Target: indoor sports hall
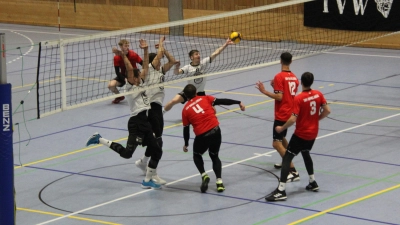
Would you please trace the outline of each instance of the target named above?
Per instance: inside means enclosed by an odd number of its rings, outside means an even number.
[[[131,112],[126,100],[114,105],[110,102],[116,97],[107,88],[107,84],[114,76],[111,47],[116,47],[119,39],[124,38],[130,41],[132,49],[142,56],[143,52],[138,46],[140,38],[148,40],[150,51],[156,51],[154,46],[164,34],[142,30],[107,32],[99,30],[63,28],[0,23],[0,33],[5,33],[7,83],[12,84],[13,166],[16,208],[16,225],[38,224],[77,225],[102,224],[123,225],[140,224],[235,224],[336,224],[400,224],[400,164],[399,159],[400,121],[400,48],[352,45],[363,41],[397,34],[392,32],[361,36],[348,32],[343,43],[318,43],[320,36],[311,37],[316,43],[287,40],[277,41],[249,35],[245,30],[236,29],[244,35],[240,43],[228,46],[216,59],[210,73],[200,76],[207,80],[205,93],[216,97],[239,100],[247,106],[243,112],[236,105],[215,107],[222,134],[222,143],[219,155],[223,165],[222,176],[226,190],[220,193],[216,191],[215,176],[208,153],[204,154],[205,167],[211,179],[207,193],[200,193],[201,177],[193,162],[192,142],[195,136],[192,131],[188,152],[183,152],[182,104],[178,104],[164,114],[163,153],[157,172],[167,183],[159,190],[140,188],[144,176],[134,163],[144,154],[145,148],[138,147],[131,159],[124,159],[104,145],[85,146],[87,139],[97,131],[103,137],[125,146],[128,134],[127,123]],[[281,162],[281,157],[272,146],[272,129],[274,118],[274,101],[254,88],[257,81],[263,82],[267,90],[273,91],[270,82],[281,69],[278,56],[287,50],[294,56],[290,69],[299,79],[304,72],[312,72],[315,78],[312,88],[322,92],[330,106],[331,114],[320,122],[319,134],[311,152],[319,192],[306,191],[308,176],[301,154],[293,159],[301,179],[286,185],[287,201],[268,202],[264,199],[279,183],[280,169],[275,169],[273,164]],[[229,36],[229,32],[224,35],[165,36],[164,46],[184,65],[190,63],[187,53],[191,49],[199,49],[202,57],[206,57],[223,44]],[[176,76],[170,71],[165,74],[165,104],[181,91],[190,78]],[[146,29],[152,31],[163,31],[164,27],[158,25]],[[294,35],[294,28],[288,28],[285,35]],[[293,125],[288,130],[288,140],[295,129]],[[193,28],[204,22],[197,20]],[[211,30],[210,26],[204,25],[204,30]],[[177,26],[192,27],[182,23]],[[199,35],[203,30],[193,31]],[[66,48],[60,51],[60,44]],[[210,18],[217,21],[221,18]]]

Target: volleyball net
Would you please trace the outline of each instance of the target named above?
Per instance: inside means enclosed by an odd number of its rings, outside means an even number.
[[[37,84],[37,100],[38,118],[65,110],[112,99],[128,93],[123,93],[115,95],[108,88],[108,82],[115,77],[112,48],[117,47],[120,40],[125,39],[129,41],[132,49],[142,56],[144,52],[138,47],[140,39],[145,39],[149,45],[149,52],[156,52],[155,46],[161,35],[165,36],[164,46],[175,59],[180,61],[182,66],[190,63],[189,52],[193,49],[199,50],[203,58],[210,55],[226,41],[232,31],[240,32],[244,38],[239,44],[231,45],[224,50],[208,68],[205,74],[195,77],[197,78],[267,66],[279,62],[281,53],[287,51],[291,53],[296,59],[346,46],[352,45],[391,34],[391,32],[363,32],[334,30],[319,28],[303,27],[303,4],[313,0],[295,0],[275,4],[173,22],[103,33],[77,38],[41,42],[38,57]],[[164,83],[145,87],[150,88],[168,85],[192,79],[183,75],[174,75],[172,71],[166,74]]]

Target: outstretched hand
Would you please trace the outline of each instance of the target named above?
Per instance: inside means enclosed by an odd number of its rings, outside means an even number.
[[[260,81],[258,81],[257,83],[256,81],[256,86],[255,87],[262,93],[264,93],[265,89],[265,88],[264,84]]]
[[[147,40],[141,39],[139,41],[139,47],[142,49],[148,48],[148,45],[146,41]]]
[[[122,51],[118,49],[115,47],[114,48],[113,46],[112,51],[115,55],[117,55],[121,56],[122,55]]]
[[[241,102],[239,105],[241,110],[244,111],[245,111],[245,105]]]
[[[176,68],[178,68],[179,70],[180,65],[181,65],[179,60],[176,60],[174,64]]]
[[[236,44],[228,37],[228,39],[227,39],[225,44],[228,45]]]

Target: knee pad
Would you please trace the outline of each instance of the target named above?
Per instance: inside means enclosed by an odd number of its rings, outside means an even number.
[[[162,137],[157,137],[159,138],[156,138],[158,146],[161,148],[163,147],[163,142]]]

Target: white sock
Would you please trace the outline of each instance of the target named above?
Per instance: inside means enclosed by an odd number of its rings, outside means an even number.
[[[112,141],[106,140],[108,139],[100,138],[99,139],[99,143],[109,147],[111,146]]]
[[[156,172],[156,169],[155,169],[148,167],[147,168],[145,180],[145,182],[147,182],[151,179],[152,179],[153,174]]]
[[[143,157],[141,159],[143,163],[147,164],[149,159],[150,159],[150,157],[146,157],[144,154]]]
[[[285,189],[286,183],[280,182],[278,188],[279,191],[284,191]]]
[[[219,184],[223,183],[222,178],[217,178],[216,183]]]
[[[208,174],[205,172],[200,175],[203,177]]]
[[[312,175],[309,175],[309,182],[311,183],[315,181],[315,177],[313,173]]]

